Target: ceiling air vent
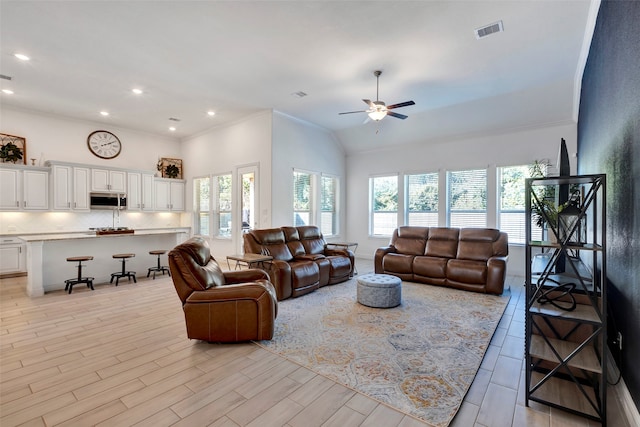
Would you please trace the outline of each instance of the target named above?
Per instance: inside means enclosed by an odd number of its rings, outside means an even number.
[[[12,77],[5,75],[0,74],[0,79],[1,79],[10,80],[8,81],[12,80]]]
[[[477,39],[483,38],[495,33],[503,32],[503,25],[502,21],[498,21],[498,22],[479,28],[475,30],[475,35]]]
[[[180,122],[181,120],[181,119],[173,117],[171,117],[168,119],[169,121]]]

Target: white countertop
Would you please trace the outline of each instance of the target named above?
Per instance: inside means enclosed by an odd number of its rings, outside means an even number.
[[[152,229],[135,229],[134,233],[122,234],[118,234],[96,235],[95,231],[89,231],[62,233],[25,234],[18,235],[16,236],[26,242],[82,239],[114,238],[121,237],[130,237],[163,234],[188,233],[191,231],[190,227],[176,227],[174,228]]]

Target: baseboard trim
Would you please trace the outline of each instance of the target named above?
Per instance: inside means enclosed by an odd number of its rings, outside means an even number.
[[[614,394],[622,409],[623,414],[629,426],[640,426],[640,414],[626,385],[623,378],[620,378],[620,381],[614,386],[608,385],[613,388]],[[610,381],[618,378],[619,371],[614,359],[609,349],[607,347],[608,370],[607,374]]]

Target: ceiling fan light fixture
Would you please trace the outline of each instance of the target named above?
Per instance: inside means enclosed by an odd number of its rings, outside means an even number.
[[[378,110],[370,112],[369,111],[368,115],[371,119],[375,121],[379,121],[383,119],[387,114],[387,112],[383,110]]]

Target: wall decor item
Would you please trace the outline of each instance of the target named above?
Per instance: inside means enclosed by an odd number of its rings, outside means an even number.
[[[26,139],[22,137],[1,133],[0,134],[0,158],[2,162],[21,163],[26,164]]]
[[[161,158],[159,162],[161,172],[163,178],[183,179],[183,172],[182,159],[166,158]]]
[[[91,133],[87,138],[87,144],[90,151],[96,156],[105,159],[112,159],[116,157],[120,154],[122,148],[122,144],[118,137],[112,133],[104,130],[98,130]]]

